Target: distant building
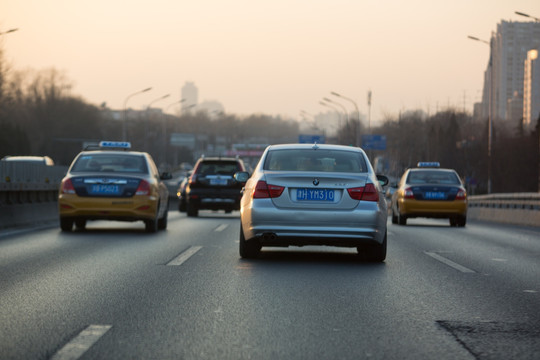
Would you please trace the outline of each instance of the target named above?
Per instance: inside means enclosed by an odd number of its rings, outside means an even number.
[[[222,116],[225,110],[224,107],[220,102],[216,101],[203,101],[196,107],[196,111],[205,111],[211,119],[216,119],[220,117],[221,114]]]
[[[194,108],[198,105],[198,89],[193,82],[186,82],[184,86],[182,87],[181,92],[181,97],[184,101],[182,103],[182,111],[181,109],[182,114],[186,113]]]
[[[492,34],[491,43],[492,71],[489,62],[485,74],[483,100],[483,115],[486,119],[489,115],[489,104],[491,104],[491,113],[494,121],[506,120],[508,100],[514,98],[514,93],[517,91],[520,97],[523,97],[524,85],[524,63],[527,58],[528,50],[540,48],[540,23],[536,22],[513,22],[503,21],[497,25],[497,31]]]
[[[530,130],[534,128],[540,116],[540,60],[538,57],[539,49],[536,49],[528,51],[526,59],[524,63],[524,76],[523,99],[523,127]]]

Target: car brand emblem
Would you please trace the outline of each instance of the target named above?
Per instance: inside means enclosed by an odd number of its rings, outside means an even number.
[[[313,184],[316,186],[320,185],[319,184],[319,179],[315,178],[313,181]]]

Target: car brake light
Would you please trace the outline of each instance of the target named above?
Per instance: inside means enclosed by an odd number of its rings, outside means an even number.
[[[62,180],[61,186],[60,193],[67,194],[74,194],[76,193],[73,185],[71,179],[67,179],[63,181]]]
[[[282,193],[284,189],[284,187],[275,185],[267,184],[265,181],[259,180],[252,194],[253,198],[274,198],[279,197]]]
[[[412,199],[414,198],[414,194],[411,188],[406,188],[404,191],[404,198],[408,199]]]
[[[349,195],[352,199],[357,200],[367,201],[371,201],[378,202],[379,198],[378,192],[374,185],[368,182],[364,187],[360,187],[352,188],[347,189]]]
[[[141,180],[137,189],[135,195],[149,195],[150,193],[150,184],[145,180]]]
[[[465,200],[466,198],[466,191],[462,189],[461,188],[457,194],[455,199],[458,200]]]

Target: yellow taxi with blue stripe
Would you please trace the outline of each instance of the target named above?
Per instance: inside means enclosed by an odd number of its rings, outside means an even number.
[[[169,199],[167,187],[162,181],[171,178],[170,174],[165,173],[160,175],[151,155],[145,152],[131,151],[131,144],[127,142],[102,141],[97,149],[80,152],[74,160],[60,186],[58,201],[61,231],[71,231],[74,224],[77,229],[85,229],[87,222],[94,220],[143,221],[147,232],[155,232],[167,228],[168,203]]]
[[[466,223],[467,213],[467,193],[459,176],[455,170],[441,168],[439,162],[419,162],[416,167],[406,170],[397,186],[396,190],[392,196],[391,208],[393,224],[406,225],[407,219],[420,217],[427,218],[448,218],[451,226],[464,227]]]

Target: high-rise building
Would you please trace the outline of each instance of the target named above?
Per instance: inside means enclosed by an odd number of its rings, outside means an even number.
[[[514,22],[502,21],[497,26],[497,31],[492,34],[491,43],[491,61],[488,65],[485,75],[483,100],[484,104],[484,117],[489,116],[489,103],[491,107],[492,120],[499,123],[507,118],[507,112],[508,100],[513,98],[516,91],[518,92],[518,97],[523,97],[524,83],[524,63],[527,58],[528,52],[532,49],[536,49],[540,47],[540,23],[536,22]],[[517,124],[506,124],[512,127]]]
[[[539,49],[536,49],[528,51],[526,59],[524,63],[524,76],[523,99],[523,126],[527,129],[533,129],[536,125],[540,117],[540,59],[538,59]]]
[[[193,82],[186,82],[184,86],[182,87],[181,92],[181,97],[184,101],[182,103],[182,114],[195,108],[198,104],[198,89]]]

